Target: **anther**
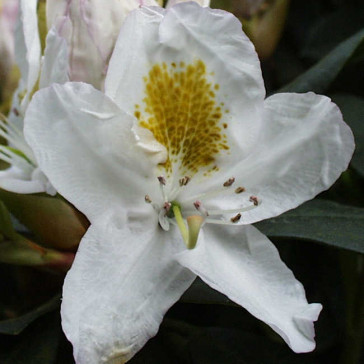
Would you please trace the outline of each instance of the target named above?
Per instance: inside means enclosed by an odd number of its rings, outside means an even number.
[[[145,195],[145,202],[148,203],[152,203],[152,200],[151,200],[149,195]]]
[[[235,193],[238,194],[243,193],[241,192],[245,192],[245,188],[243,187],[239,187],[235,189]]]
[[[172,205],[170,202],[165,202],[163,206],[164,210],[165,210],[166,214],[168,213]]]
[[[17,108],[13,108],[13,110],[12,110],[15,115],[15,116],[19,116],[20,114]]]
[[[209,216],[209,215],[208,211],[204,208],[201,201],[196,201],[193,203],[195,208],[203,215],[205,216]]]
[[[160,184],[162,185],[166,185],[166,179],[162,176],[158,176],[160,177],[157,177]]]
[[[238,214],[230,219],[232,223],[236,223],[240,220],[242,215],[239,213]]]
[[[259,202],[258,198],[255,196],[250,196],[249,201],[251,202],[256,206],[258,206]]]
[[[235,178],[233,177],[231,178],[230,178],[226,181],[223,183],[224,188],[225,187],[229,187],[235,182]]]
[[[189,181],[192,179],[188,176],[186,176],[182,178],[179,180],[180,187],[185,186],[189,183]]]

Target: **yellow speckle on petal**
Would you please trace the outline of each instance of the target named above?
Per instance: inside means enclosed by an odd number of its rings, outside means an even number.
[[[219,89],[219,85],[209,81],[205,64],[200,59],[191,64],[173,62],[169,66],[165,63],[153,65],[147,76],[143,78],[145,84],[144,113],[136,104],[134,114],[139,121],[140,126],[150,130],[158,142],[165,146],[168,152],[168,159],[164,164],[167,174],[171,173],[173,168],[178,168],[179,175],[192,175],[203,169],[204,174],[218,170],[216,163],[216,157],[220,152],[229,150],[226,135],[223,130],[227,128],[227,122],[222,123],[223,112],[216,99],[216,93]]]

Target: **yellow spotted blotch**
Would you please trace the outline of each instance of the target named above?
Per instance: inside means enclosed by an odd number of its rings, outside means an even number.
[[[153,65],[148,75],[144,79],[145,86],[144,111],[140,105],[136,105],[134,114],[139,120],[139,125],[151,131],[158,142],[165,146],[168,152],[168,159],[163,165],[168,175],[172,173],[172,169],[177,168],[180,175],[193,175],[201,169],[206,173],[217,170],[215,159],[218,153],[229,149],[224,131],[228,126],[227,122],[222,123],[223,113],[216,100],[216,93],[219,89],[219,85],[209,82],[205,64],[201,60],[197,60],[190,65],[183,62],[173,62],[169,66],[165,63]]]

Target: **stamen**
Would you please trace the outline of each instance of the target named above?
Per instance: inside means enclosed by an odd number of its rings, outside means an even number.
[[[213,215],[212,216],[216,215],[220,215],[237,213],[241,213],[249,211],[255,208],[256,208],[257,205],[253,204],[248,206],[235,209],[230,209],[222,210],[224,209],[209,210],[209,215]]]
[[[163,206],[164,211],[165,209],[165,214],[167,215],[171,208],[172,204],[169,202],[165,202]]]
[[[223,183],[224,188],[225,187],[229,187],[235,182],[235,178],[233,177],[231,178],[230,178],[226,181]]]
[[[166,185],[166,179],[162,176],[161,176],[157,177],[157,178],[161,185],[164,185],[162,186]]]
[[[242,215],[240,214],[242,213],[238,213],[238,214],[230,219],[232,223],[236,223],[240,220]]]
[[[5,115],[0,112],[0,136],[6,139],[8,143],[11,143],[14,147],[22,152],[26,155],[30,162],[36,165],[31,149],[25,141],[23,133],[16,126],[9,122]]]
[[[239,187],[235,189],[235,193],[238,194],[245,192],[245,188],[243,187]]]
[[[191,179],[191,177],[187,176],[184,177],[179,180],[179,184],[182,188],[182,186],[186,186],[189,182]]]
[[[145,195],[145,202],[148,203],[152,203],[152,200],[151,200],[149,195]]]
[[[203,207],[205,206],[203,206],[201,201],[196,201],[195,200],[194,205],[197,211],[198,210],[202,215],[206,216],[210,216],[209,215],[208,211]]]
[[[166,180],[163,176],[159,176],[158,178],[157,176],[158,181],[159,181],[161,193],[164,201],[167,202],[168,200],[165,193],[164,187],[166,184]]]
[[[258,206],[260,201],[258,199],[256,196],[250,196],[249,200],[251,203],[252,201],[254,205],[257,206]]]

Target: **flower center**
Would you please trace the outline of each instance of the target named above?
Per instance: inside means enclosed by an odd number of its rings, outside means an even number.
[[[162,199],[162,205],[155,204],[147,194],[145,197],[145,202],[151,204],[158,214],[160,227],[167,232],[172,224],[177,225],[185,242],[187,247],[191,249],[195,247],[200,229],[205,223],[231,225],[242,222],[242,214],[247,211],[256,208],[261,202],[256,196],[244,197],[240,198],[235,195],[243,195],[247,192],[243,186],[233,187],[235,180],[233,177],[224,182],[221,187],[196,196],[179,201],[178,196],[180,191],[171,188],[170,195],[176,199],[169,199],[165,189],[167,180],[162,176],[158,177]],[[205,205],[205,201],[208,205],[209,200],[219,195],[223,195],[228,198],[234,195],[234,200],[239,199],[239,207],[231,209],[208,209]],[[189,183],[191,179],[188,175],[179,180],[179,189],[184,189]]]
[[[165,146],[169,156],[163,166],[167,177],[173,173],[179,176],[187,175],[192,176],[201,170],[206,174],[217,170],[216,157],[219,153],[228,151],[227,137],[224,131],[228,126],[227,122],[222,122],[224,114],[229,110],[222,110],[224,103],[218,103],[216,94],[219,89],[219,85],[208,80],[214,74],[208,73],[204,62],[197,60],[190,65],[183,62],[167,64],[165,63],[153,65],[148,75],[144,78],[145,87],[144,110],[140,105],[136,105],[134,114],[139,121],[139,125],[151,131],[158,142]]]

